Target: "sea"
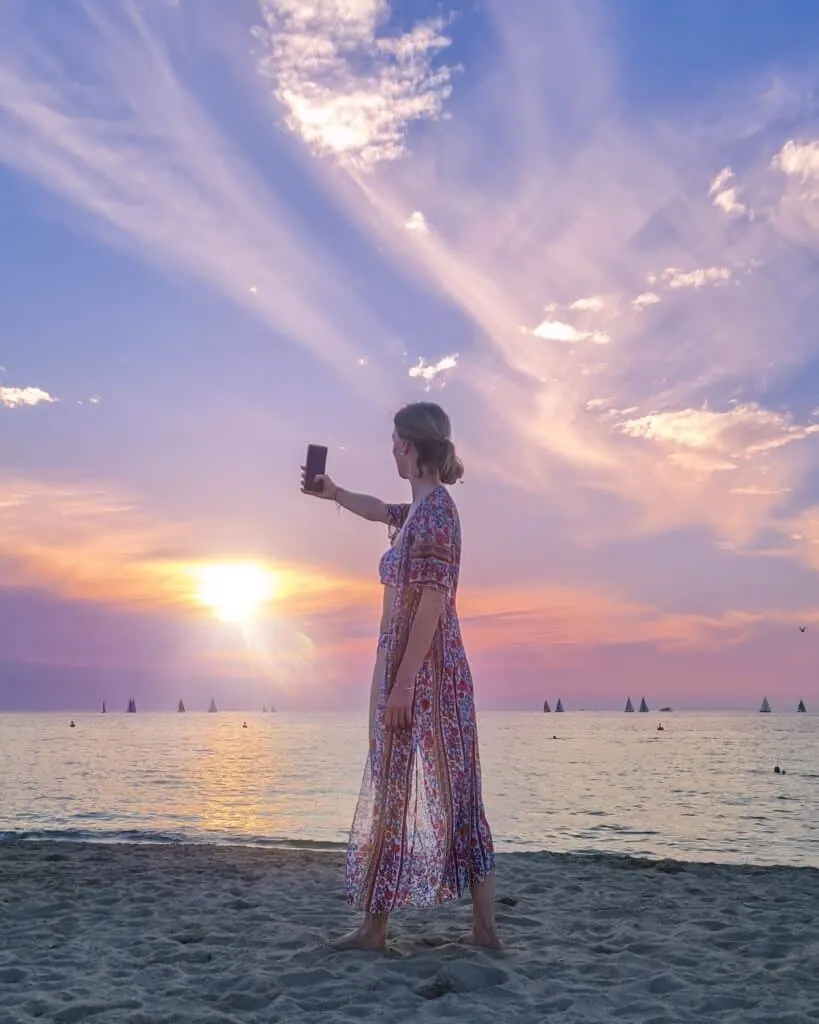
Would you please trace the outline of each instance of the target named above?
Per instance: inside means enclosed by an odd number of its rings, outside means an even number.
[[[557,713],[484,712],[478,715],[484,800],[498,851],[565,851],[764,865],[819,866],[819,714],[736,712],[634,713],[585,711]],[[259,712],[74,714],[74,729],[66,713],[0,714],[0,840],[15,837],[72,841],[235,844],[264,847],[344,848],[359,788],[368,738],[364,715]]]

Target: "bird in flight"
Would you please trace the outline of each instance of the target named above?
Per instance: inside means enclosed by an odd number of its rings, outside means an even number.
[[[798,626],[801,633],[805,633],[807,628],[807,626],[805,625]]]

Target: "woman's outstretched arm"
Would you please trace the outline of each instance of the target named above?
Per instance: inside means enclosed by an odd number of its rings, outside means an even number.
[[[386,523],[390,523],[389,510],[387,504],[373,496],[352,492],[338,486],[328,474],[318,475],[314,478],[319,490],[306,490],[304,486],[304,478],[305,470],[302,466],[302,492],[313,497],[334,501],[343,508],[368,521]]]
[[[369,521],[384,523],[389,521],[387,505],[380,499],[369,495],[352,492],[340,487],[336,487],[335,501],[343,508]]]

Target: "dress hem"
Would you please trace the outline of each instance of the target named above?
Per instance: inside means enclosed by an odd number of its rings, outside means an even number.
[[[346,901],[349,906],[356,910],[375,915],[390,914],[403,909],[435,909],[446,904],[460,901],[468,897],[472,886],[484,882],[495,870],[494,856],[490,865],[483,873],[473,873],[462,894],[452,891],[434,900],[423,901],[406,898],[396,902],[387,907],[380,909],[374,909],[373,905],[366,906],[364,902],[348,895],[346,897]]]

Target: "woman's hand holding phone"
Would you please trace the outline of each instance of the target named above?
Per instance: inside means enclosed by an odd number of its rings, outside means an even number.
[[[336,500],[339,488],[328,474],[318,474],[313,477],[314,485],[316,489],[305,489],[306,475],[306,466],[301,466],[301,489],[302,493],[318,498],[328,500]]]

